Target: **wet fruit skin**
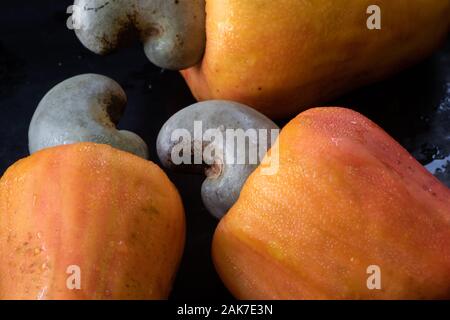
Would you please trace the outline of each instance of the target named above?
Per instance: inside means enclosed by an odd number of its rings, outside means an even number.
[[[450,0],[345,0],[340,1],[324,0],[305,1],[293,0],[270,1],[266,0],[243,1],[239,0],[207,0],[207,43],[205,55],[201,64],[182,72],[194,95],[198,100],[223,99],[240,102],[251,106],[272,118],[279,118],[296,115],[307,107],[316,106],[356,88],[382,79],[423,59],[441,44],[450,28]],[[367,25],[367,8],[375,3],[381,7],[381,30],[368,30]]]
[[[0,181],[0,299],[164,299],[168,297],[183,250],[185,234],[184,210],[177,190],[159,167],[150,162],[108,146],[89,143],[81,143],[46,149],[18,162],[8,169]],[[65,273],[70,265],[79,266],[81,271],[81,290],[69,290],[66,283],[71,274]]]
[[[302,113],[288,124],[281,132],[278,143],[267,156],[279,153],[280,167],[275,175],[264,175],[259,167],[246,182],[238,200],[218,226],[213,240],[213,256],[216,267],[222,279],[234,296],[240,299],[433,299],[450,298],[450,190],[429,173],[385,132],[365,117],[351,110],[339,108],[316,108]],[[381,268],[381,290],[367,290],[367,269],[372,264]]]

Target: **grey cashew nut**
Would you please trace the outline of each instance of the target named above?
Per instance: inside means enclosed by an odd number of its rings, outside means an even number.
[[[227,101],[208,101],[195,104],[183,109],[171,117],[163,126],[158,136],[157,143],[157,152],[162,163],[166,168],[195,173],[205,172],[206,178],[203,183],[201,192],[203,201],[209,212],[217,218],[221,219],[237,200],[243,185],[251,173],[257,168],[266,152],[278,135],[279,130],[278,126],[265,116],[253,109],[244,105]]]
[[[75,0],[74,12],[72,18],[76,34],[85,47],[98,54],[106,54],[119,47],[130,42],[138,37],[144,45],[145,52],[150,61],[162,68],[174,70],[181,70],[196,65],[202,59],[206,44],[205,19],[206,21],[205,0]]]
[[[145,142],[137,135],[128,131],[120,131],[116,129],[116,125],[121,118],[127,102],[126,94],[120,86],[113,80],[103,76],[94,74],[85,74],[68,79],[57,85],[48,92],[38,105],[31,122],[29,129],[29,149],[31,154],[45,148],[66,144],[81,142],[91,142],[110,145],[118,149],[132,153],[143,158],[148,158],[148,148]]]

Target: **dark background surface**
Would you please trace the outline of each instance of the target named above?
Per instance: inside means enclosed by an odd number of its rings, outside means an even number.
[[[155,149],[156,138],[160,128],[168,118],[178,110],[195,102],[183,80],[177,72],[164,71],[151,65],[146,58],[140,44],[105,57],[96,56],[82,46],[72,31],[66,28],[66,8],[74,2],[70,0],[40,0],[36,1],[10,1],[3,3],[0,12],[0,175],[14,162],[28,155],[27,138],[28,126],[34,111],[40,100],[53,86],[70,77],[85,73],[98,73],[112,78],[122,85],[128,96],[129,104],[119,127],[138,133],[150,147],[152,161],[159,163]],[[356,91],[330,104],[346,106],[358,110],[379,124],[449,187],[450,184],[450,40],[442,49],[424,62],[386,81]],[[203,177],[168,173],[183,197],[187,219],[187,241],[184,257],[172,295],[174,299],[193,299],[214,300],[231,298],[214,271],[210,255],[211,240],[217,222],[207,212],[201,203],[200,188]]]

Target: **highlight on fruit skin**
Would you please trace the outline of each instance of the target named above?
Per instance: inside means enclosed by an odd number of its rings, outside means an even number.
[[[268,153],[279,152],[279,171],[274,175],[264,175],[258,167],[245,183],[238,200],[221,221],[215,233],[212,251],[215,266],[225,284],[235,297],[242,299],[450,299],[450,190],[433,176],[383,130],[359,113],[344,108],[316,108],[304,112],[291,121],[281,132],[278,142]],[[368,281],[371,275],[367,272],[374,266],[380,269],[381,289],[371,290]]]
[[[195,97],[200,101],[217,99],[236,101],[250,106],[272,118],[291,118],[308,107],[322,105],[352,90],[384,79],[395,73],[416,63],[428,56],[444,42],[450,29],[450,0],[348,0],[344,1],[326,0],[303,1],[295,0],[261,0],[253,1],[231,0],[206,0],[206,28],[207,38],[205,54],[200,64],[182,72]],[[376,4],[381,8],[381,30],[369,30],[367,26],[367,8]]]
[[[8,169],[0,181],[0,299],[167,299],[183,252],[185,233],[185,222],[183,206],[176,188],[157,165],[133,155],[105,145],[90,143],[79,143],[48,148],[19,161]],[[75,286],[71,286],[72,276],[79,276],[78,282],[73,278]]]

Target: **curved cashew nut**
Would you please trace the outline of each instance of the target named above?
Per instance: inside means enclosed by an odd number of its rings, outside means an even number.
[[[204,171],[207,177],[202,186],[202,199],[209,212],[220,220],[238,199],[242,187],[248,177],[258,166],[262,158],[278,134],[278,126],[265,116],[253,109],[241,104],[225,101],[207,101],[192,105],[178,112],[167,121],[160,131],[157,141],[157,149],[158,155],[163,165],[168,168],[197,173]]]
[[[144,49],[149,60],[158,66],[166,69],[177,70],[185,69],[198,63],[202,58],[206,44],[205,18],[206,20],[205,0],[75,0],[75,8],[72,20],[74,21],[76,34],[85,47],[98,54],[106,54],[120,46],[129,42],[137,37],[144,43]]]
[[[132,153],[143,158],[148,158],[148,148],[144,141],[134,133],[127,131],[117,131],[116,126],[124,111],[127,101],[126,95],[121,86],[111,79],[100,75],[90,74],[85,74],[68,79],[57,85],[47,93],[38,106],[32,119],[29,130],[29,147],[30,153],[34,153],[42,149],[58,145],[82,142],[92,142],[110,145],[118,149]]]

